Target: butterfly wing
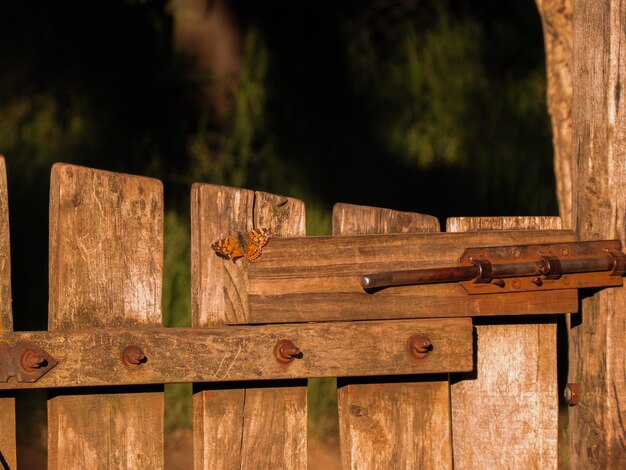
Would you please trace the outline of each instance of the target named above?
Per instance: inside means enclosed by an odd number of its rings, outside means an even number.
[[[249,244],[246,250],[246,258],[249,262],[259,257],[261,253],[261,247],[258,246],[253,244]]]
[[[259,228],[261,229],[250,230],[246,235],[246,244],[245,255],[247,260],[251,261],[259,257],[262,251],[262,247],[266,245],[271,235],[271,232],[269,228]]]
[[[232,259],[233,261],[244,256],[241,246],[239,242],[238,237],[232,236],[227,238],[219,240],[213,243],[211,247],[216,253],[219,256],[226,259]]]

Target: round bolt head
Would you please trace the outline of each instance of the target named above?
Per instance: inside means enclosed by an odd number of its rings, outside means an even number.
[[[140,347],[135,345],[132,345],[125,348],[122,353],[122,360],[127,366],[132,367],[137,367],[148,361],[143,351]]]
[[[292,362],[294,358],[300,357],[301,351],[292,341],[288,340],[281,340],[276,343],[274,350],[274,355],[277,360],[282,363],[288,363]]]
[[[580,401],[581,395],[581,388],[580,384],[576,383],[570,383],[566,385],[564,392],[564,397],[566,401],[569,406],[573,406],[577,405]]]
[[[415,334],[410,337],[408,343],[408,348],[410,353],[415,357],[419,359],[423,359],[428,356],[429,352],[433,348],[430,339],[426,335],[422,334]]]
[[[25,349],[21,355],[19,364],[22,369],[27,372],[32,372],[38,369],[47,365],[47,362],[44,356],[39,352],[32,349]]]

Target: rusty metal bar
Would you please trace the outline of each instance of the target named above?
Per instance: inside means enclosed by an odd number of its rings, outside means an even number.
[[[625,275],[626,255],[617,249],[603,248],[602,242],[575,242],[559,245],[560,256],[553,255],[553,245],[539,245],[508,249],[512,259],[506,259],[498,254],[508,247],[499,247],[480,249],[468,249],[458,262],[467,264],[450,267],[382,272],[363,275],[360,280],[362,287],[367,290],[396,286],[459,282],[471,281],[475,283],[494,283],[503,286],[502,279],[533,277],[535,285],[541,285],[544,280],[556,280],[567,274],[574,274],[606,272],[615,277],[620,277]],[[618,240],[605,241],[612,248],[619,244]],[[595,244],[598,248],[593,256],[587,256]],[[585,257],[569,256],[570,253],[585,253]],[[481,251],[480,257],[472,257],[471,253]],[[584,278],[582,284],[579,280],[575,287],[584,287]],[[598,286],[596,278],[590,285]],[[613,281],[606,286],[615,286]],[[532,253],[524,256],[520,253]],[[496,259],[491,259],[490,253]]]

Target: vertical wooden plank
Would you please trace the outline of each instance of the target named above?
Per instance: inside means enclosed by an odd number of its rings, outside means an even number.
[[[9,217],[8,204],[8,190],[7,186],[5,161],[4,157],[0,154],[0,331],[11,331],[13,327],[12,320],[11,270]]]
[[[564,228],[572,228],[572,97],[573,24],[572,20],[574,0],[535,0],[542,21],[546,58],[548,111],[550,115],[552,128],[557,199]]]
[[[537,318],[527,318],[528,324],[521,317],[516,319],[516,324],[498,324],[512,320],[482,319],[480,324],[475,324],[477,339],[475,372],[471,374],[455,374],[452,379],[451,392],[454,465],[458,469],[509,468],[527,468],[548,469],[557,467],[558,421],[558,405],[556,339],[556,322],[536,324]],[[462,218],[447,219],[447,231],[454,232],[488,230],[561,229],[561,220],[557,217]]]
[[[306,380],[273,382],[269,384],[249,383],[225,384],[196,384],[194,390],[194,460],[196,469],[228,469],[276,467],[280,468],[303,469],[307,466],[306,451]],[[245,269],[241,266],[247,261],[241,259],[235,263],[217,257],[210,246],[215,240],[254,228],[269,227],[274,236],[305,235],[305,209],[302,201],[266,193],[206,184],[195,184],[192,189],[192,318],[194,328],[223,324],[246,324],[248,311]]]
[[[338,396],[341,454],[343,469],[409,468],[452,468],[452,458],[450,434],[449,386],[447,376],[426,378],[406,377],[399,380],[395,378],[338,378]],[[336,204],[333,211],[333,235],[345,235],[382,233],[431,232],[439,231],[439,221],[431,216],[371,207]]]
[[[161,304],[163,249],[163,194],[161,181],[148,178],[119,174],[57,163],[52,169],[50,207],[49,326],[50,330],[121,326],[146,327],[161,326]],[[119,390],[99,389],[56,391],[50,394],[48,404],[48,468],[53,469],[79,468],[84,469],[139,469],[163,467],[163,386],[156,387],[126,388]]]
[[[12,331],[12,307],[11,284],[10,251],[9,217],[8,208],[8,195],[6,175],[6,169],[4,157],[0,155],[0,331]],[[13,393],[0,394],[0,467],[12,469],[17,468],[16,459],[15,401]]]
[[[577,0],[574,4],[574,87],[572,111],[574,168],[573,175],[575,197],[574,210],[575,226],[581,240],[618,239],[626,245],[626,98],[622,97],[626,80],[626,2],[622,0],[603,1]],[[580,384],[582,391],[580,404],[569,408],[571,468],[626,468],[626,288],[604,289],[583,299],[581,314],[571,315],[569,381]]]

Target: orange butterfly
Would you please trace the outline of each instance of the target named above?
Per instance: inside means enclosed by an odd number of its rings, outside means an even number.
[[[271,230],[268,228],[261,228],[249,231],[245,235],[242,233],[216,241],[211,246],[215,251],[217,255],[223,258],[232,260],[234,263],[237,258],[245,257],[249,262],[259,257],[261,253],[262,247],[266,245],[271,235]]]

